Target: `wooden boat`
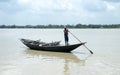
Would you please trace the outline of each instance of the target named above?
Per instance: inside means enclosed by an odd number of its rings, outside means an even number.
[[[22,43],[31,49],[38,50],[49,51],[62,52],[69,52],[84,44],[86,43],[82,43],[70,45],[64,46],[66,45],[63,46],[58,44],[61,42],[57,41],[59,42],[48,43],[44,43],[44,44],[48,44],[47,45],[43,45],[43,43],[44,42],[39,42],[31,40],[25,39],[21,39]],[[42,44],[41,45],[41,43],[42,43]]]

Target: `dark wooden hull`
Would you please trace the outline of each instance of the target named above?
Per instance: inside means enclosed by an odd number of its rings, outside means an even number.
[[[24,44],[31,49],[37,50],[48,51],[62,52],[69,52],[84,44],[84,43],[77,44],[65,46],[57,45],[59,46],[41,46],[34,44],[28,43],[30,42],[26,39],[21,39],[21,40],[23,43]]]

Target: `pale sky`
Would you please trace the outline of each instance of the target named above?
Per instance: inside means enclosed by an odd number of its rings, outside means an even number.
[[[32,24],[30,25],[43,24],[79,24],[77,23],[86,24],[120,24],[120,0],[0,0],[0,25],[3,24],[10,24],[23,25]]]

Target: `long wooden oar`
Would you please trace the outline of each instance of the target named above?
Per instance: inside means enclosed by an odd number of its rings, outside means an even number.
[[[88,51],[89,49],[89,51],[92,55],[93,53],[84,43],[83,45]],[[69,31],[70,34],[74,36],[72,37],[74,37],[81,43],[82,43],[78,38]]]

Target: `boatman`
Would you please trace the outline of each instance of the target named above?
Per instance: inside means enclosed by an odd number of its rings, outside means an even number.
[[[68,45],[69,40],[68,33],[69,32],[67,28],[65,26],[64,28],[64,35],[65,41],[65,45]]]

